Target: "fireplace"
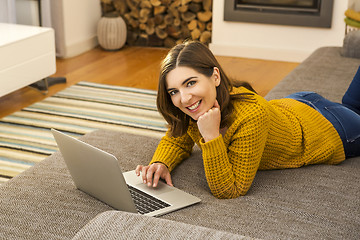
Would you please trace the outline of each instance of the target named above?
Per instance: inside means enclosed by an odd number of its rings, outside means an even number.
[[[224,20],[228,21],[249,22],[253,23],[274,24],[280,25],[303,26],[310,27],[331,28],[332,15],[333,9],[333,0],[225,0],[224,15]]]

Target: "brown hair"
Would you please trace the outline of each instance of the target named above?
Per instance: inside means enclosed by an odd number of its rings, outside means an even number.
[[[215,67],[219,68],[221,83],[216,89],[218,102],[221,110],[221,127],[227,126],[231,120],[231,115],[233,107],[230,100],[234,99],[249,100],[251,97],[246,93],[234,95],[230,95],[233,86],[239,87],[242,86],[254,92],[255,92],[249,83],[245,82],[239,82],[233,83],[225,74],[212,52],[202,43],[195,41],[189,41],[178,45],[177,45],[170,50],[162,62],[159,80],[157,100],[157,108],[169,125],[171,135],[176,137],[185,134],[192,119],[175,106],[173,104],[170,96],[167,90],[166,78],[168,73],[179,66],[189,67],[202,74],[208,77],[212,75]]]

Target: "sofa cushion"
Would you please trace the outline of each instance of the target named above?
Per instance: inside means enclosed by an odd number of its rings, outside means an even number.
[[[265,97],[268,100],[282,98],[293,93],[303,91],[313,91],[318,93],[328,99],[336,102],[340,102],[355,74],[360,64],[360,59],[356,58],[347,58],[341,56],[341,47],[324,47],[318,49],[299,65],[273,88]]]
[[[244,240],[253,238],[216,230],[172,221],[159,218],[149,217],[118,211],[107,211],[99,215],[78,232],[72,240],[91,239],[103,240],[122,239],[202,239],[242,239]]]
[[[360,31],[352,31],[347,34],[344,39],[342,51],[342,56],[346,57],[355,58],[360,58]]]
[[[259,171],[247,196],[226,200],[216,199],[210,192],[206,181],[200,149],[195,148],[194,153],[172,172],[173,182],[175,186],[200,198],[201,203],[165,215],[160,218],[237,234],[264,239],[285,239],[289,238],[316,239],[322,238],[355,239],[360,233],[360,190],[360,158],[349,159],[337,166],[317,165],[294,169],[267,171]],[[71,238],[92,219],[98,214],[113,209],[103,203],[76,189],[67,170],[60,154],[57,153],[0,187],[0,238],[9,239],[21,237],[27,239],[66,239]],[[103,130],[84,135],[83,140],[117,156],[124,171],[133,170],[137,164],[148,164],[160,139]]]

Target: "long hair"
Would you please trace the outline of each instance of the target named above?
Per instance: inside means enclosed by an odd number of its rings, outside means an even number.
[[[233,108],[231,101],[233,98],[245,100],[249,100],[251,97],[246,93],[234,95],[230,95],[234,84],[226,75],[213,54],[204,44],[196,41],[189,41],[178,45],[177,45],[170,50],[164,59],[161,65],[159,80],[157,99],[157,108],[167,122],[169,127],[171,136],[177,137],[185,134],[192,119],[175,106],[173,105],[170,94],[168,93],[166,79],[169,72],[179,66],[192,68],[199,73],[208,77],[212,76],[215,67],[219,68],[221,83],[216,89],[217,96],[216,97],[221,110],[221,127],[228,126],[231,120],[231,115]],[[249,83],[245,82],[236,82],[235,87],[243,86],[252,91],[255,92]]]

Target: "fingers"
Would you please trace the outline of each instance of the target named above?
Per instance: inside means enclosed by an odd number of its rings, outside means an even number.
[[[168,174],[165,176],[165,180],[167,184],[173,187],[172,178],[171,180],[171,176],[172,175]]]
[[[218,99],[215,99],[214,108],[216,108],[220,109],[220,106],[217,100]]]
[[[154,175],[153,182],[153,187],[157,187],[160,177],[160,175],[159,171],[156,171]],[[149,187],[149,184],[148,185]]]
[[[146,175],[146,179],[145,179],[144,183],[148,185],[148,187],[151,187],[152,183],[153,176],[155,172],[155,170],[152,164],[148,169],[147,173],[144,175]]]
[[[160,163],[155,163],[149,166],[138,165],[135,170],[136,175],[139,176],[141,175],[143,183],[148,185],[150,187],[157,187],[160,178],[164,179],[168,185],[173,186],[170,173],[169,172],[166,166]]]
[[[220,109],[215,106],[219,105],[217,101],[216,101],[213,108],[204,113],[203,115],[199,116],[197,123],[198,128],[202,137],[203,137],[204,141],[207,142],[218,137],[220,133],[221,114]]]
[[[138,165],[135,170],[136,175],[139,176],[140,176],[140,172],[142,171],[143,166],[142,165]]]

